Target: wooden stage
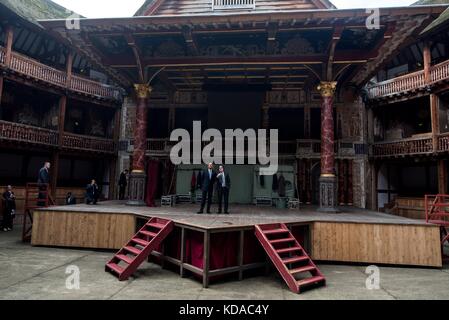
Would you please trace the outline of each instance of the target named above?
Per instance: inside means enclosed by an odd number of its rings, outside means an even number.
[[[175,265],[183,277],[187,271],[203,278],[203,285],[207,287],[211,278],[236,272],[241,280],[246,270],[266,267],[268,261],[262,251],[262,260],[247,260],[247,251],[259,250],[259,246],[254,235],[254,226],[258,224],[285,223],[315,261],[322,261],[431,267],[442,267],[442,260],[440,242],[440,230],[438,226],[427,224],[421,220],[414,220],[372,211],[352,208],[343,208],[340,214],[318,213],[314,207],[306,207],[299,210],[282,210],[269,207],[241,206],[232,206],[230,215],[207,214],[197,215],[198,205],[186,205],[170,208],[129,207],[122,202],[112,201],[93,206],[81,205],[53,207],[34,211],[34,221],[32,235],[32,245],[79,248],[120,249],[151,216],[169,219],[176,223],[173,238],[165,240],[174,248],[168,248],[166,244],[157,252],[152,253],[160,263]],[[225,246],[232,246],[232,250],[226,250],[228,255],[235,255],[235,265],[214,269],[210,251],[224,250]],[[201,244],[199,263],[194,264],[188,256],[192,241]]]

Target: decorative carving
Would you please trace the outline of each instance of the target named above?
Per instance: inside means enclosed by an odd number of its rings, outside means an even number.
[[[333,97],[335,93],[337,85],[337,82],[321,82],[319,86],[317,88],[320,93],[322,96],[323,97]]]
[[[289,40],[287,42],[285,46],[281,51],[282,54],[291,55],[301,55],[314,54],[315,50],[311,43],[306,39],[300,36],[301,35],[296,35],[296,36]]]
[[[152,90],[151,86],[150,86],[147,84],[135,84],[134,86],[136,94],[138,98],[145,99],[149,98],[149,96]]]
[[[167,39],[169,40],[165,41],[158,46],[155,51],[154,54],[155,57],[170,57],[185,56],[186,54],[185,50],[182,46],[177,43],[172,39]]]

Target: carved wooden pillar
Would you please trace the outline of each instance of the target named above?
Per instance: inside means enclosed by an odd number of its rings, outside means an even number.
[[[134,147],[132,167],[132,171],[130,175],[129,196],[128,205],[141,206],[145,206],[145,183],[146,179],[145,168],[145,158],[147,142],[147,130],[148,124],[147,122],[148,110],[147,106],[152,88],[146,84],[137,84],[134,86],[136,93],[136,124],[134,128]]]
[[[354,160],[350,159],[347,164],[347,199],[346,203],[350,206],[352,206],[354,202],[353,183],[353,161]]]
[[[321,165],[320,188],[320,211],[332,213],[338,212],[337,207],[336,181],[335,170],[334,129],[333,106],[333,102],[337,84],[337,82],[322,82],[318,87],[322,97],[321,126]]]
[[[9,26],[6,28],[5,47],[5,64],[8,68],[10,66],[11,62],[12,55],[12,51],[14,36],[13,26]]]
[[[431,59],[432,61],[431,54],[431,45],[430,43],[426,41],[424,45],[423,52],[424,75],[425,79],[425,83],[428,84],[431,82]]]

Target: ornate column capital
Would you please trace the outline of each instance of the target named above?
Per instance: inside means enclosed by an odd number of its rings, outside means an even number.
[[[152,87],[150,85],[146,84],[134,84],[134,87],[137,97],[143,99],[147,99],[152,91]]]
[[[317,89],[323,97],[333,97],[335,93],[337,85],[337,82],[321,82]]]

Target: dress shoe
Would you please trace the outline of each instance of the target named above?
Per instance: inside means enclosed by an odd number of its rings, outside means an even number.
[[[203,211],[199,211],[199,212],[196,213],[198,214],[203,214]]]
[[[222,214],[222,211],[218,211],[217,214]]]
[[[229,212],[226,212],[224,213],[229,215]]]

